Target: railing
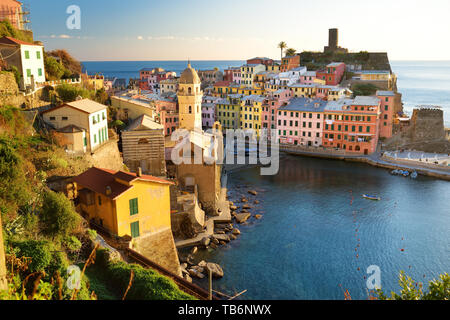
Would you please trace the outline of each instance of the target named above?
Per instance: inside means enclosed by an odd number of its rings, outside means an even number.
[[[36,88],[41,88],[47,86],[56,86],[64,84],[77,84],[81,83],[81,77],[78,78],[64,79],[48,81],[44,82],[36,83]]]
[[[203,289],[196,285],[187,281],[179,276],[173,273],[161,266],[151,261],[137,252],[133,250],[128,248],[126,251],[128,258],[143,266],[144,267],[153,269],[159,273],[173,280],[178,286],[181,290],[201,300],[209,300],[209,293]],[[221,300],[213,295],[212,298],[214,300]]]

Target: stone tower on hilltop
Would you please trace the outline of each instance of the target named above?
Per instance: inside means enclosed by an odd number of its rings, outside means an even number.
[[[203,93],[201,90],[201,81],[196,71],[192,68],[190,63],[188,63],[188,67],[183,72],[179,80],[179,88],[177,93],[179,105],[179,127],[190,131],[195,130],[202,130],[202,117],[201,108]]]

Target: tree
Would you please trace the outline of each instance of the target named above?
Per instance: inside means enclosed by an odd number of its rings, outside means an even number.
[[[353,85],[352,90],[354,94],[354,96],[369,96],[375,94],[378,89],[376,86],[370,83],[366,84],[360,84],[362,83]]]
[[[44,193],[43,200],[43,204],[40,218],[43,233],[54,238],[62,238],[67,236],[77,228],[80,222],[80,218],[69,199],[68,199],[61,193],[56,193],[49,190]]]
[[[422,283],[414,282],[410,277],[405,275],[404,271],[401,271],[399,277],[399,284],[401,288],[399,293],[392,292],[390,297],[386,296],[383,291],[379,290],[377,292],[379,300],[449,300],[450,296],[450,277],[447,273],[440,275],[438,280],[433,280],[429,282],[428,291],[424,292]]]
[[[296,49],[290,48],[288,49],[287,49],[285,53],[286,53],[286,56],[292,56],[296,54]]]
[[[281,60],[283,57],[283,51],[286,47],[287,49],[287,44],[283,41],[281,41],[278,45],[278,47],[281,51]]]

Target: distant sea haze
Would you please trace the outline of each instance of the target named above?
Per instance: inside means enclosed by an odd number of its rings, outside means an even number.
[[[404,108],[407,113],[411,113],[414,107],[418,105],[436,105],[442,107],[444,111],[444,118],[446,126],[450,127],[450,61],[391,61],[391,65],[398,78],[398,90],[403,96]],[[107,77],[113,77],[129,79],[139,77],[139,70],[143,68],[149,68],[160,67],[166,70],[174,71],[179,75],[187,67],[187,61],[87,61],[82,63],[85,71],[90,74],[101,73]],[[225,69],[229,67],[238,67],[246,62],[242,60],[222,60],[218,61],[208,60],[202,61],[191,61],[192,66],[198,70],[203,70],[212,69],[216,67],[223,71]]]

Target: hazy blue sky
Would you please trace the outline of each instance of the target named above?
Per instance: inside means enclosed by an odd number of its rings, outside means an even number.
[[[388,51],[391,60],[450,60],[450,42],[448,38],[450,31],[450,0],[339,0],[287,0],[283,1],[267,0],[192,0],[188,1],[170,0],[23,0],[30,5],[32,26],[36,39],[44,42],[46,49],[65,48],[80,60],[184,60],[188,58],[195,60],[240,60],[255,56],[266,56],[279,59],[281,54],[276,44],[282,40],[297,50],[322,50],[328,39],[328,28],[339,27],[340,45],[354,51]],[[66,26],[67,15],[66,10],[69,5],[78,5],[81,9],[81,30],[69,30]]]

